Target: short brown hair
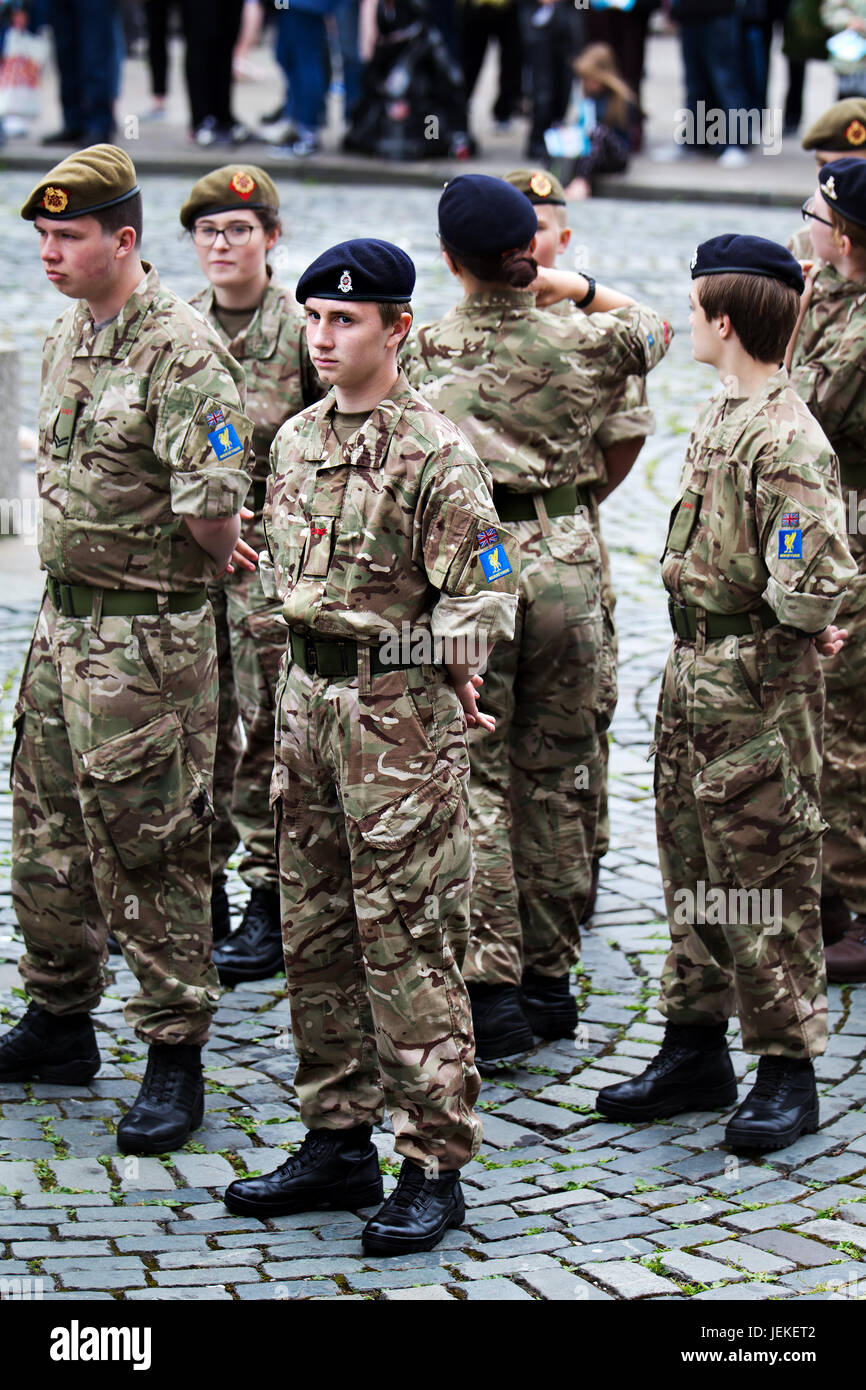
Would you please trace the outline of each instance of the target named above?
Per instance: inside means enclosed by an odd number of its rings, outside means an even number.
[[[136,235],[135,245],[137,249],[141,245],[143,222],[143,210],[141,192],[121,202],[97,211],[91,214],[99,223],[104,233],[109,235],[127,226],[133,227]]]
[[[383,327],[388,328],[396,326],[402,314],[407,313],[413,316],[413,310],[410,302],[395,303],[378,301],[377,305]],[[410,325],[399,346],[403,344],[411,329]]]
[[[782,363],[798,316],[801,294],[795,289],[774,278],[750,274],[722,273],[698,278],[696,282],[697,298],[708,320],[716,320],[727,314],[745,352],[758,361],[764,363]]]
[[[837,234],[836,238],[837,242],[842,235],[848,236],[853,246],[862,251],[866,251],[866,228],[845,218],[838,210],[825,200],[833,228]]]

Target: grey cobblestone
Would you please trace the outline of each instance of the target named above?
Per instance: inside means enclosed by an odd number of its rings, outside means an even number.
[[[638,1264],[613,1261],[604,1263],[590,1263],[583,1267],[583,1272],[616,1294],[629,1298],[640,1298],[663,1294],[675,1294],[679,1292],[678,1286],[672,1281],[655,1274]]]
[[[529,1293],[508,1279],[502,1278],[493,1278],[464,1286],[465,1300],[470,1301],[477,1301],[482,1300],[499,1302],[504,1301],[534,1301]]]
[[[520,1275],[522,1282],[543,1298],[551,1300],[586,1301],[612,1301],[612,1296],[588,1281],[562,1268],[558,1270],[531,1270]]]

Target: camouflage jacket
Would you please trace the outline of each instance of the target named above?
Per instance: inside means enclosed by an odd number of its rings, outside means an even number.
[[[866,488],[866,282],[846,280],[829,264],[818,262],[819,268],[813,282],[811,297],[795,343],[790,381],[828,437],[838,457],[843,485],[849,477],[852,485]]]
[[[512,534],[501,526],[491,499],[489,475],[457,428],[420,398],[401,372],[390,395],[381,401],[361,428],[341,446],[331,426],[334,392],[284,425],[273,443],[264,521],[269,553],[260,556],[265,592],[273,582],[288,624],[336,637],[371,642],[401,631],[403,622],[438,637],[485,638],[488,642],[513,636],[517,600],[518,546]]]
[[[253,427],[254,481],[266,482],[269,474],[269,451],[277,431],[286,420],[322,397],[324,389],[310,361],[306,340],[305,321],[290,291],[270,280],[261,304],[247,327],[232,339],[216,317],[213,287],[207,287],[189,301],[208,321],[234,358],[242,365],[246,382],[246,410]]]
[[[244,373],[197,313],[159,282],[157,272],[145,264],[145,276],[116,317],[94,334],[92,317],[83,301],[71,306],[52,328],[44,346],[37,468],[41,513],[40,560],[55,579],[92,586],[170,592],[197,586],[217,574],[217,563],[192,538],[183,517],[219,519],[237,514],[249,489],[251,425],[244,414]]]
[[[554,314],[536,307],[532,292],[506,289],[469,295],[438,322],[419,328],[404,359],[408,376],[432,405],[458,423],[497,482],[519,491],[542,491],[583,480],[582,464],[627,376],[646,373],[665,353],[673,332],[654,310],[638,306],[590,316]]]
[[[815,634],[835,618],[848,583],[856,572],[846,541],[836,459],[827,439],[787,380],[785,368],[779,368],[759,391],[743,401],[714,396],[701,411],[687,449],[679,500],[674,508],[662,563],[663,584],[677,601],[722,614],[754,609],[766,600],[782,623]]]
[[[575,481],[578,485],[594,488],[607,481],[604,452],[614,444],[647,436],[655,432],[655,417],[648,401],[645,375],[635,375],[627,378],[620,386],[608,409],[608,413],[589,443],[579,465]],[[565,315],[582,315],[572,301],[559,301],[546,311]]]

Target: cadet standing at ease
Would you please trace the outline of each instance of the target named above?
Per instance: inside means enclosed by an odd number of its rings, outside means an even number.
[[[487,473],[459,430],[418,396],[397,367],[397,353],[410,325],[414,267],[406,253],[384,241],[354,240],[330,248],[309,267],[298,283],[313,364],[333,391],[282,427],[272,447],[265,524],[273,576],[290,629],[288,662],[280,687],[272,799],[277,822],[287,980],[298,1065],[295,1085],[307,1134],[301,1150],[273,1173],[231,1183],[225,1201],[232,1211],[264,1216],[329,1206],[356,1208],[382,1201],[382,1185],[371,1130],[388,1107],[403,1163],[397,1187],[361,1235],[366,1253],[392,1254],[430,1249],[464,1214],[458,1171],[479,1148],[481,1133],[473,1108],[481,1084],[474,1063],[470,1006],[460,969],[468,935],[471,855],[467,815],[467,722],[493,726],[477,709],[471,652],[514,632],[518,548],[495,514]]]
[[[62,293],[78,301],[55,323],[44,348],[37,472],[42,520],[39,553],[48,581],[17,697],[13,759],[12,896],[27,948],[19,965],[31,1001],[24,1019],[0,1041],[0,1079],[88,1084],[101,1064],[90,1013],[101,1000],[107,931],[113,931],[140,986],[124,1013],[150,1051],[139,1097],[117,1127],[117,1143],[123,1152],[158,1153],[181,1145],[203,1117],[201,1050],[220,992],[211,959],[210,880],[211,785],[216,731],[217,681],[214,623],[205,585],[225,568],[240,533],[239,512],[249,487],[250,427],[243,413],[244,375],[199,315],[161,285],[155,269],[140,260],[141,198],[132,161],[117,147],[99,144],[69,156],[38,183],[21,212],[37,229],[44,271]]]
[[[255,565],[241,561],[230,576],[209,587],[216,620],[220,683],[220,715],[214,776],[215,821],[212,846],[215,964],[222,984],[266,978],[283,967],[276,846],[268,793],[273,764],[275,699],[278,670],[288,635],[279,600],[265,597]],[[266,258],[281,233],[278,193],[268,174],[255,165],[227,165],[197,180],[180,212],[181,223],[190,232],[200,264],[212,285],[191,300],[245,371],[247,409],[253,428],[254,475],[241,534],[254,559],[265,546],[262,519],[270,447],[281,424],[322,395],[322,388],[310,364],[303,319],[289,291],[275,281]],[[224,884],[227,860],[236,847],[239,833],[245,850],[238,871],[251,893],[240,925],[228,939],[228,903]],[[237,742],[239,705],[246,745],[239,759]]]
[[[782,360],[796,320],[804,284],[799,264],[784,248],[759,237],[723,235],[699,245],[691,264],[692,344],[695,358],[715,367],[727,391],[707,402],[693,431],[661,565],[675,639],[662,680],[654,747],[658,845],[671,937],[658,1006],[668,1019],[661,1051],[640,1076],[600,1090],[595,1108],[613,1119],[644,1121],[692,1109],[724,1108],[735,1104],[738,1090],[725,1040],[728,1018],[738,1012],[745,1050],[759,1056],[755,1085],[726,1126],[726,1142],[737,1149],[776,1149],[818,1128],[818,1100],[812,1060],[827,1047],[827,1007],[819,907],[822,822],[819,797],[824,689],[819,654],[834,655],[847,635],[832,625],[856,568],[846,544],[836,461],[828,440],[790,384]]]

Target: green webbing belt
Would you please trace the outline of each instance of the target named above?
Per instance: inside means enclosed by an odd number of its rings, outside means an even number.
[[[355,676],[358,672],[358,643],[352,640],[321,639],[312,634],[290,628],[289,647],[293,660],[309,674],[324,676]],[[370,648],[370,671],[373,676],[397,669],[404,669],[417,663],[394,661],[383,662],[380,658],[378,651]]]
[[[668,604],[671,623],[674,633],[684,640],[695,641],[697,636],[698,615],[704,613],[706,640],[715,640],[730,636],[749,636],[753,634],[752,618],[756,617],[763,629],[777,625],[779,621],[773,609],[765,603],[757,610],[727,614],[710,613],[695,606],[678,604],[669,596]]]
[[[533,497],[537,495],[542,498],[548,518],[552,518],[574,514],[579,506],[590,506],[589,490],[570,484],[564,484],[552,489],[535,493],[517,492],[501,484],[493,483],[493,500],[499,518],[504,522],[537,519]]]
[[[47,580],[47,593],[55,608],[65,616],[85,618],[92,615],[94,595],[102,592],[102,615],[109,616],[157,615],[159,611],[159,596],[156,592],[102,589],[81,585],[73,585],[61,582],[49,576]],[[167,594],[169,613],[179,613],[193,610],[202,606],[207,602],[207,590],[203,587],[189,591]]]

